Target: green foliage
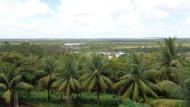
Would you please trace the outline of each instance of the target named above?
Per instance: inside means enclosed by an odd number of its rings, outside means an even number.
[[[13,65],[17,67],[21,66],[23,64],[24,60],[24,58],[23,60],[24,55],[17,52],[11,51],[13,52],[4,53],[0,53],[0,57],[2,62],[5,63]]]
[[[40,44],[36,43],[38,44],[34,44],[27,42],[23,42],[12,44],[9,42],[7,45],[7,43],[0,47],[0,51],[3,52],[8,52],[13,51],[18,52],[22,54],[27,56],[32,55],[36,55],[40,57],[48,55],[52,55],[56,53],[56,54],[60,54],[60,53],[64,52],[64,49],[59,47],[59,46],[55,44],[56,45],[46,45]]]
[[[29,84],[22,80],[23,76],[23,74],[16,70],[15,66],[9,65],[5,64],[7,65],[1,66],[0,75],[0,87],[3,88],[3,94],[2,96],[6,103],[9,104],[10,104],[12,101],[14,106],[15,102],[15,99],[17,99],[17,92],[16,92],[18,88],[29,89],[33,88],[33,86]]]
[[[125,70],[125,65],[127,65],[123,62],[122,61],[121,59],[117,58],[113,58],[109,60],[107,67],[109,78],[113,81],[117,81],[119,78],[120,77],[126,72],[124,72]]]
[[[80,50],[70,49],[65,52],[65,47],[61,41],[56,41],[56,44],[52,41],[44,42],[45,41],[25,42],[24,43],[18,42],[5,42],[0,48],[0,95],[7,104],[14,103],[14,107],[19,97],[19,104],[28,103],[37,106],[67,106],[62,98],[62,94],[72,106],[85,106],[96,107],[96,100],[100,107],[112,106],[116,106],[121,99],[125,101],[119,106],[124,107],[149,107],[149,104],[154,107],[189,107],[190,89],[189,74],[190,66],[189,68],[190,62],[187,56],[182,53],[187,51],[187,43],[185,48],[174,38],[168,38],[163,41],[160,41],[160,47],[157,47],[155,43],[146,41],[141,42],[138,40],[134,42],[119,42],[116,44],[112,40],[104,42],[103,41],[91,42],[80,46]],[[105,51],[112,52],[120,51],[125,49],[127,53],[130,51],[137,53],[127,54],[119,58],[113,57],[112,59],[108,59],[106,55],[101,55],[99,52]],[[117,94],[120,96],[114,95],[112,98],[112,94]],[[93,49],[94,54],[91,54]],[[46,101],[46,96],[49,102]],[[154,50],[161,50],[158,52]]]
[[[176,72],[178,67],[182,66],[183,64],[184,59],[182,55],[180,54],[179,53],[179,48],[181,45],[180,43],[178,47],[176,44],[176,38],[168,38],[164,40],[164,44],[163,46],[160,42],[160,51],[159,62],[157,64],[159,68],[160,74],[160,76],[161,80],[165,79],[170,80],[177,82],[178,82],[177,72]]]
[[[36,73],[37,76],[38,74],[40,78],[39,81],[39,86],[41,86],[43,88],[50,88],[53,81],[54,81],[52,77],[52,74],[56,72],[57,68],[56,69],[57,65],[55,61],[52,57],[48,57],[41,60],[42,65],[42,69],[41,70],[37,70]]]
[[[188,98],[188,94],[186,93],[185,89],[184,89],[175,83],[171,81],[167,80],[164,80],[158,83],[157,84],[157,85],[163,94],[164,96],[165,94],[165,97],[177,99],[187,99]]]
[[[108,78],[106,77],[104,73],[105,71],[105,63],[102,55],[97,54],[93,54],[91,57],[87,70],[89,70],[82,76],[81,76],[80,80],[82,83],[82,88],[85,89],[92,91],[95,90],[97,93],[97,103],[99,103],[99,93],[102,91],[107,89],[107,88],[111,87],[112,83],[112,81]]]
[[[78,79],[78,75],[77,73],[78,71],[77,66],[75,61],[71,56],[67,56],[66,58],[65,56],[64,62],[63,71],[59,72],[60,73],[55,73],[52,75],[55,79],[55,80],[52,84],[52,88],[56,88],[57,89],[61,92],[62,92],[66,93],[64,94],[67,95],[69,103],[71,99],[70,97],[73,92],[81,90],[80,89],[80,83]]]
[[[38,86],[41,88],[48,90],[48,94],[47,98],[49,102],[50,100],[51,88],[52,84],[55,80],[52,76],[52,74],[56,72],[57,70],[57,64],[55,60],[54,61],[53,57],[47,57],[43,59],[42,60],[42,70],[40,70],[36,71],[36,76],[37,74],[39,78],[38,82]]]
[[[134,54],[132,54],[128,57],[130,58],[129,61],[129,72],[131,73],[124,75],[124,76],[120,78],[120,80],[113,85],[114,90],[115,89],[119,89],[119,94],[120,94],[122,99],[130,98],[135,101],[142,102],[146,102],[148,96],[149,97],[153,97],[158,98],[156,91],[158,90],[156,86],[151,82],[147,80],[143,77],[143,74],[145,70],[144,67],[144,63],[142,59],[142,56]]]
[[[184,85],[185,90],[186,90],[187,95],[185,95],[189,97],[187,98],[190,98],[190,79],[186,79],[188,80],[185,80]]]

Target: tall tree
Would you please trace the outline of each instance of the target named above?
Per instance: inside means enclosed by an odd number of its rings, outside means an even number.
[[[14,67],[19,67],[23,64],[25,56],[23,54],[13,51],[9,52],[5,52],[1,53],[1,54],[0,58],[3,63],[7,63],[16,66]]]
[[[33,86],[29,84],[24,81],[23,80],[23,74],[17,70],[14,66],[10,65],[5,65],[1,67],[0,72],[0,89],[1,87],[4,91],[3,94],[3,98],[7,104],[11,104],[12,101],[12,107],[18,107],[18,99],[17,90],[18,88],[29,89],[33,88]]]
[[[64,58],[64,61],[63,70],[59,71],[61,72],[55,73],[54,72],[53,76],[56,80],[53,82],[52,86],[53,88],[57,88],[59,91],[64,92],[67,97],[69,105],[71,102],[71,97],[73,92],[79,91],[80,87],[80,83],[78,79],[78,69],[77,64],[75,60],[72,56],[68,56]]]
[[[35,72],[38,77],[40,78],[39,81],[39,87],[41,87],[45,89],[47,89],[48,93],[47,96],[48,102],[50,101],[51,87],[52,84],[54,80],[52,77],[52,74],[56,72],[57,68],[57,64],[55,60],[55,59],[52,58],[52,57],[48,57],[42,60],[42,70],[38,70]]]
[[[124,99],[129,98],[135,101],[142,102],[146,102],[149,95],[152,97],[158,98],[156,91],[158,91],[158,89],[153,83],[149,81],[144,78],[143,73],[145,72],[144,65],[145,65],[142,57],[143,57],[142,55],[132,54],[129,57],[129,66],[128,64],[129,73],[120,78],[120,80],[113,85],[114,90],[115,89],[119,89],[119,94],[123,96],[120,98]]]
[[[177,82],[176,80],[177,72],[176,72],[178,67],[182,65],[183,65],[183,61],[184,57],[183,58],[181,54],[179,54],[179,46],[180,48],[181,44],[180,42],[178,46],[177,47],[176,38],[166,38],[164,41],[164,45],[160,43],[160,48],[159,63],[155,63],[159,66],[160,76],[161,79],[171,80]]]
[[[28,83],[33,84],[31,85],[36,86],[37,80],[38,80],[38,76],[35,75],[35,71],[40,69],[40,65],[38,57],[36,56],[30,55],[32,56],[25,57],[24,60],[23,64],[22,64],[20,68],[19,66],[19,70],[23,73],[24,73],[23,77],[24,81],[26,81]],[[27,97],[31,96],[30,95],[31,90],[32,91],[31,89],[29,90],[28,91]]]
[[[105,72],[106,62],[104,60],[102,55],[98,54],[92,54],[86,70],[88,72],[85,72],[83,76],[82,75],[80,79],[82,83],[82,88],[92,91],[96,91],[97,95],[97,103],[99,106],[99,100],[100,92],[110,87],[111,87],[112,81],[108,78],[105,76]]]

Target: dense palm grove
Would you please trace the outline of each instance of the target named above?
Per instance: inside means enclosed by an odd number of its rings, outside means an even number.
[[[183,54],[180,50],[183,44],[179,43],[176,43],[176,38],[169,38],[164,40],[164,42],[158,43],[159,47],[159,51],[150,53],[130,52],[122,57],[109,59],[104,55],[96,53],[88,53],[88,54],[64,52],[61,54],[54,54],[50,53],[46,55],[42,55],[39,51],[36,50],[32,52],[29,48],[29,53],[16,51],[12,51],[7,48],[2,49],[7,51],[0,52],[0,93],[1,99],[0,103],[10,107],[17,107],[21,104],[19,92],[23,90],[28,98],[33,90],[38,90],[47,92],[46,102],[50,102],[54,99],[50,96],[55,92],[60,93],[60,100],[64,102],[67,106],[71,106],[76,102],[73,100],[78,100],[80,96],[83,92],[87,92],[96,93],[97,98],[96,99],[97,106],[100,105],[101,97],[99,96],[103,93],[107,93],[113,95],[117,103],[115,106],[126,107],[189,107],[190,105],[189,101],[190,97],[190,62]],[[9,44],[5,43],[8,48],[12,46]],[[28,43],[23,45],[29,45]]]

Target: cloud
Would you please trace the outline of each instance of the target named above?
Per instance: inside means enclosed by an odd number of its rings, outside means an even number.
[[[37,28],[38,29],[37,25],[33,26],[23,21],[29,19],[32,17],[34,17],[46,14],[51,11],[49,7],[44,3],[39,0],[0,0],[0,38],[13,37],[26,37],[26,35],[30,35],[39,33],[38,32]],[[35,23],[35,20],[34,21]]]
[[[32,16],[41,15],[46,13],[50,10],[48,6],[49,5],[44,4],[46,3],[41,2],[38,0],[27,0],[22,3],[18,4],[15,8],[14,12],[16,13],[15,16],[17,16],[19,18],[23,18]]]
[[[178,26],[176,28],[176,35],[180,35],[179,34],[183,37],[190,37],[190,30],[189,32],[190,26],[190,16],[187,16],[183,22]]]
[[[34,38],[38,37],[43,38],[76,38],[85,37],[90,38],[103,37],[139,37],[162,36],[178,34],[183,33],[177,29],[185,28],[190,21],[188,10],[190,10],[190,0],[155,0],[157,1],[149,0],[60,0],[60,4],[56,8],[52,9],[50,5],[41,0],[0,0],[0,38],[7,37],[17,37]],[[179,22],[171,22],[175,19],[174,14],[180,15],[187,18],[185,20],[181,19],[177,20]],[[183,32],[189,33],[189,29],[183,29]],[[175,23],[183,23],[180,27]]]
[[[0,10],[1,18],[7,18],[11,19],[9,18],[16,19],[25,18],[33,16],[40,15],[47,13],[47,12],[51,10],[50,9],[47,5],[39,0],[23,0],[25,1],[21,0],[1,0],[0,3],[0,8],[1,8]]]
[[[130,29],[134,31],[136,27],[136,32],[138,30],[137,28],[140,26],[143,21],[142,16],[135,11],[134,4],[129,0],[118,0],[120,1],[112,0],[79,0],[81,1],[75,0],[62,0],[60,5],[58,8],[58,12],[56,12],[54,16],[56,16],[57,20],[62,20],[59,22],[63,24],[61,25],[69,25],[67,26],[66,26],[65,30],[70,31],[78,32],[79,34],[83,32],[95,35],[98,34],[105,34],[108,32],[124,32],[120,30],[122,30],[126,29],[130,30]],[[64,26],[63,29],[64,31]],[[131,32],[133,31],[128,31]]]

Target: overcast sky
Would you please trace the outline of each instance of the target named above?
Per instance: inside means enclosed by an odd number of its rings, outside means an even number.
[[[183,37],[190,37],[190,0],[0,0],[0,38],[133,38],[156,37],[166,37],[170,36]]]

